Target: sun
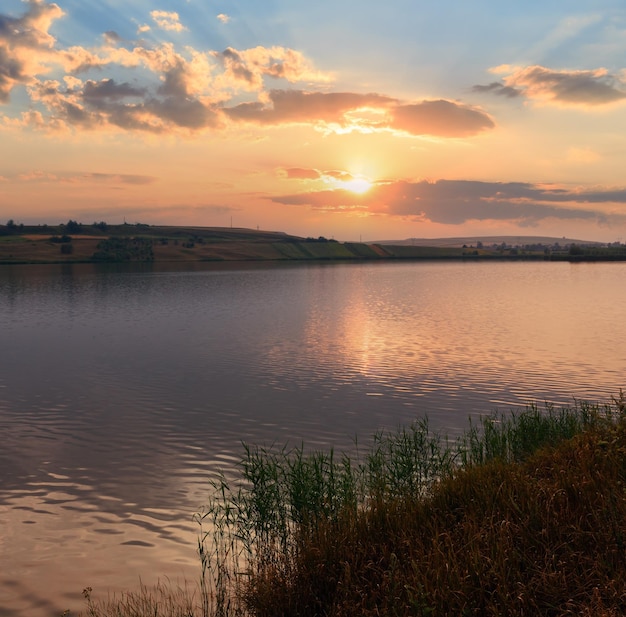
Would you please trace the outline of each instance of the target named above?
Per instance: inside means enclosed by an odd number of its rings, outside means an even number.
[[[339,181],[337,183],[339,188],[341,188],[357,194],[362,194],[366,192],[372,188],[372,182],[367,179],[363,177],[353,177],[352,179]]]

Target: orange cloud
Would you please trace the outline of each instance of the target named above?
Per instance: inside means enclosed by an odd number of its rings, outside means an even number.
[[[48,69],[45,62],[42,62],[49,54],[55,42],[54,37],[47,32],[53,22],[64,14],[61,8],[55,4],[47,4],[34,0],[30,0],[28,10],[22,17],[16,18],[0,15],[0,103],[8,102],[10,92],[15,85],[31,83],[33,75],[45,73]]]
[[[181,32],[188,29],[180,23],[180,18],[178,12],[159,10],[152,10],[150,15],[159,28],[169,31]]]
[[[321,176],[320,172],[314,169],[298,168],[283,168],[279,170],[279,173],[289,179],[310,180],[315,180],[320,178]]]

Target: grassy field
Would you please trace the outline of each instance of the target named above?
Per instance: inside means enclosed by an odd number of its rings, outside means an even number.
[[[568,408],[530,406],[522,413],[487,416],[453,443],[430,430],[425,419],[391,433],[380,433],[365,451],[339,455],[328,451],[245,447],[239,482],[216,478],[212,500],[198,519],[201,524],[199,543],[202,577],[194,598],[180,591],[146,590],[103,603],[92,601],[89,590],[87,616],[178,617],[248,615],[260,616],[479,615],[613,616],[626,614],[626,403],[622,395],[605,406],[578,402]]]

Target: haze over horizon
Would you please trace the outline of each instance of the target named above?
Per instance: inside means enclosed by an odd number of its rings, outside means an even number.
[[[180,225],[255,227],[298,235],[354,240],[495,236],[548,236],[612,242],[626,238],[626,66],[626,4],[617,0],[509,3],[451,0],[428,4],[397,0],[385,3],[331,2],[161,0],[104,0],[95,5],[74,0],[4,0],[0,9],[0,223],[10,219],[26,224],[98,221]]]

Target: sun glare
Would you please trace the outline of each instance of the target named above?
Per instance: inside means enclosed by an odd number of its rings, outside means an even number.
[[[365,178],[360,177],[356,177],[349,180],[341,181],[337,183],[339,188],[342,188],[349,191],[357,194],[361,194],[366,192],[372,187],[372,183]]]

